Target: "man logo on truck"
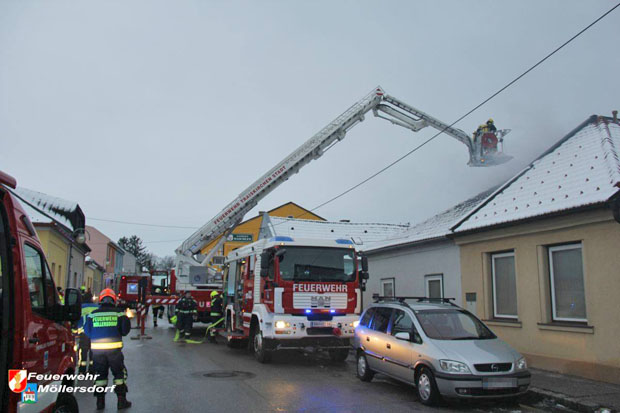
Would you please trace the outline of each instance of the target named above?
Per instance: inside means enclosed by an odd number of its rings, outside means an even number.
[[[27,370],[9,370],[8,373],[9,384],[9,388],[15,393],[19,393],[23,392],[26,388],[27,384]]]

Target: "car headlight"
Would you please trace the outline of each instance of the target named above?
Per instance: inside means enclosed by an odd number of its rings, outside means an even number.
[[[357,321],[353,321],[351,324],[352,327],[355,328],[359,325],[359,320],[355,320]]]
[[[527,369],[527,364],[525,358],[520,358],[516,363],[516,369],[519,370],[523,370]]]
[[[447,372],[461,374],[471,374],[470,370],[467,365],[463,363],[455,361],[449,360],[440,360],[439,362],[441,369]]]
[[[283,329],[291,326],[290,325],[288,322],[287,322],[280,320],[275,322],[275,327],[279,329]]]

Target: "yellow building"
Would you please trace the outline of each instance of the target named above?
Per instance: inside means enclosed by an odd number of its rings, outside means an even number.
[[[225,256],[233,250],[258,240],[259,234],[263,219],[263,213],[259,213],[258,215],[239,224],[228,238],[228,240],[224,242],[223,247],[216,255]],[[292,202],[289,202],[266,212],[269,216],[297,218],[309,220],[318,220],[325,221],[325,219],[298,205]],[[221,236],[206,245],[201,251],[201,254],[207,255],[211,250],[220,240]]]
[[[34,223],[35,227],[54,279],[55,285],[65,288],[67,284],[67,268],[69,260],[69,247],[70,243],[62,233],[54,229],[53,225],[49,225]]]

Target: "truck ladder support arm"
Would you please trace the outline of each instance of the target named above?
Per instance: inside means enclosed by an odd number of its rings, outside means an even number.
[[[387,120],[396,125],[407,128],[415,132],[429,126],[447,134],[467,146],[470,158],[469,166],[490,166],[491,163],[484,164],[485,160],[480,160],[476,153],[475,145],[468,134],[441,121],[385,93],[381,88],[377,87],[304,143],[242,192],[219,213],[182,243],[176,250],[179,263],[193,261],[198,264],[192,257],[200,252],[202,248],[224,233],[230,234],[245,215],[273,190],[311,161],[320,157],[330,148],[345,137],[347,131],[364,120],[365,114],[372,110],[377,117]],[[205,266],[219,248],[213,248],[200,264]],[[510,157],[505,157],[495,164],[506,162]]]

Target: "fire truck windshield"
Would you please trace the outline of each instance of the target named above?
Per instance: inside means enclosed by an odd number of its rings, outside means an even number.
[[[356,269],[354,255],[354,251],[347,249],[311,247],[286,247],[285,252],[279,256],[279,271],[281,280],[328,282],[333,281],[347,282],[355,280],[356,274]]]

